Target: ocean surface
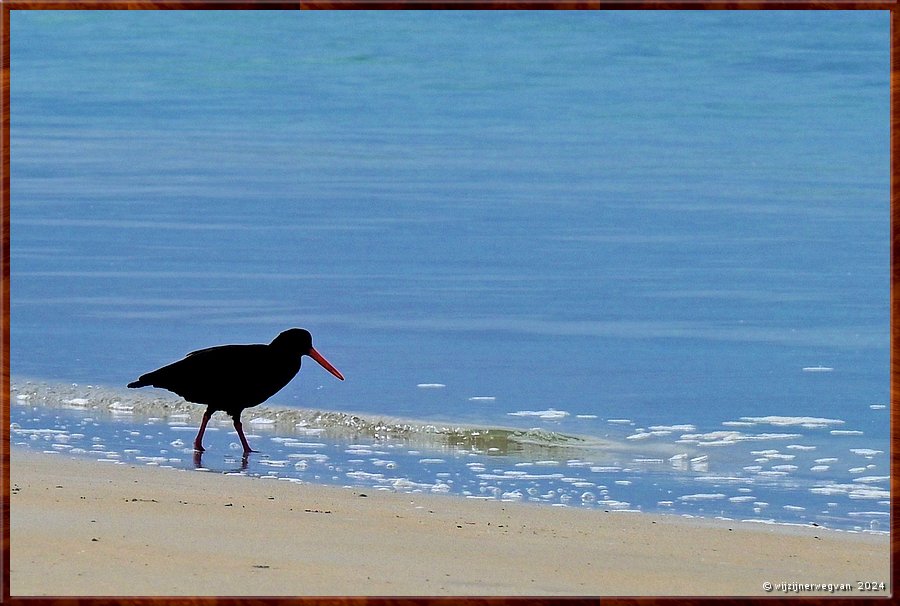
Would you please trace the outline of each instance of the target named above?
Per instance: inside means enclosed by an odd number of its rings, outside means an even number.
[[[396,490],[423,490],[463,496],[828,526],[846,530],[886,530],[889,507],[889,13],[885,11],[533,12],[17,11],[11,12],[11,442],[69,456]],[[244,463],[228,418],[215,418],[201,462],[189,450],[201,411],[160,390],[125,390],[126,383],[191,351],[216,344],[266,342],[293,325],[310,329],[316,346],[348,379],[341,383],[312,362],[264,407],[243,413],[251,444],[261,452]]]

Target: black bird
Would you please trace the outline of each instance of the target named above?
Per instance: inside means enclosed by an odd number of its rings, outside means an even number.
[[[167,389],[192,402],[208,405],[193,445],[196,451],[203,452],[202,439],[208,422],[214,412],[222,410],[231,416],[246,455],[252,451],[243,433],[240,415],[244,409],[261,404],[288,384],[299,371],[302,355],[308,355],[341,381],[344,376],[313,348],[311,334],[305,329],[293,328],[280,333],[270,344],[230,345],[216,346],[188,353],[183,359],[143,375],[126,387],[133,388],[151,386]]]

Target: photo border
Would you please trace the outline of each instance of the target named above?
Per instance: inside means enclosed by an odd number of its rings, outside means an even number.
[[[896,259],[900,210],[897,174],[900,167],[900,141],[897,103],[900,81],[900,1],[842,0],[837,1],[761,0],[655,2],[623,0],[586,1],[502,0],[489,1],[455,0],[434,1],[424,0],[345,0],[286,2],[278,0],[182,0],[178,1],[76,0],[0,0],[2,15],[0,22],[0,58],[2,62],[0,125],[2,132],[2,174],[0,178],[0,307],[0,461],[0,504],[2,508],[2,549],[0,553],[0,601],[31,605],[228,606],[268,606],[291,604],[326,606],[376,606],[465,604],[475,606],[505,606],[559,604],[635,606],[649,604],[697,604],[746,602],[772,604],[787,601],[834,606],[855,606],[872,603],[887,604],[889,597],[854,598],[798,597],[721,598],[717,597],[564,598],[458,597],[307,597],[285,598],[221,597],[96,597],[10,597],[10,338],[10,56],[10,11],[17,10],[342,10],[367,9],[458,9],[701,10],[882,10],[890,12],[890,331],[890,380],[891,514],[890,519],[891,585],[893,590],[896,579],[894,571],[898,558],[896,495],[900,486],[900,431],[897,382],[900,360],[893,349],[899,335],[897,319],[900,314],[900,296],[895,288],[900,274]]]

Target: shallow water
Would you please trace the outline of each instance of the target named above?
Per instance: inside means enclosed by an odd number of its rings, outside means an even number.
[[[569,455],[517,450],[470,452],[442,442],[393,448],[362,441],[373,454],[347,455],[346,438],[329,440],[320,478],[404,479],[482,496],[482,484],[533,497],[564,489],[576,502],[584,491],[635,507],[791,520],[818,517],[849,527],[887,497],[857,499],[859,486],[884,487],[889,436],[888,403],[889,337],[888,12],[868,11],[512,13],[377,13],[112,11],[16,11],[11,14],[11,370],[15,376],[113,389],[192,350],[223,343],[267,342],[290,325],[308,327],[318,348],[348,379],[340,383],[312,363],[271,401],[273,406],[442,425],[552,432],[639,447],[609,464],[599,451]],[[192,432],[145,420],[155,437],[140,456],[156,457]],[[288,460],[282,426],[265,431],[249,417],[271,460]],[[422,463],[411,454],[389,473],[371,461],[405,448],[446,463]],[[224,470],[230,447],[226,424],[203,464]],[[20,430],[52,429],[69,423],[29,413],[40,421],[16,420]],[[103,442],[127,423],[91,414]],[[468,457],[511,457],[502,465],[469,472]],[[541,461],[560,478],[514,480]],[[140,411],[156,395],[122,395]],[[12,438],[45,447],[47,433]],[[134,445],[123,438],[113,452],[127,458]],[[699,456],[710,456],[708,473],[690,468]],[[251,457],[249,470],[276,470]],[[596,485],[573,488],[565,477]]]
[[[719,517],[770,523],[811,524],[848,531],[887,532],[889,509],[889,461],[885,452],[864,447],[858,433],[836,419],[793,417],[746,418],[723,422],[720,431],[699,433],[693,425],[637,427],[628,419],[591,419],[604,430],[604,439],[561,433],[545,417],[543,426],[529,431],[497,427],[444,426],[407,420],[378,419],[269,406],[248,410],[245,422],[249,442],[258,452],[245,457],[229,419],[220,414],[210,422],[202,456],[190,448],[203,408],[171,397],[156,398],[90,387],[53,385],[16,381],[10,438],[13,444],[57,455],[93,458],[99,461],[191,469],[216,473],[235,473],[293,482],[316,482],[402,492],[442,493],[470,498],[535,502],[550,505]],[[842,457],[822,457],[820,444],[838,439],[843,442]],[[887,418],[886,407],[870,407],[872,419]]]

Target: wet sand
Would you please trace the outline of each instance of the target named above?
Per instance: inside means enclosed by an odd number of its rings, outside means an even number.
[[[89,461],[13,449],[11,460],[11,595],[167,595],[171,596],[400,595],[840,595],[846,597],[885,597],[890,592],[888,536],[645,514],[619,513],[326,486]],[[800,593],[764,590],[764,583],[850,584],[850,590],[803,589]],[[885,591],[862,591],[856,582],[885,582]]]

